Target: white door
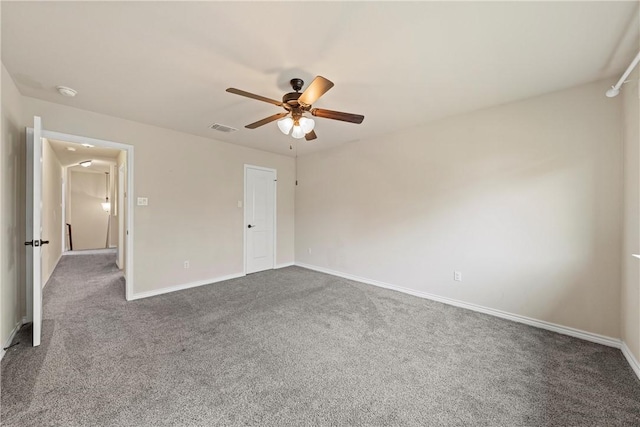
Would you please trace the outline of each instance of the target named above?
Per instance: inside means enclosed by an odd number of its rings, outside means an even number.
[[[245,172],[245,259],[246,274],[275,268],[275,240],[276,176],[276,170],[245,165]]]
[[[41,255],[41,246],[49,242],[42,240],[41,212],[42,204],[42,136],[41,118],[35,116],[33,129],[27,129],[27,136],[26,187],[27,191],[26,234],[27,241],[25,241],[27,269],[27,316],[33,325],[33,332],[32,343],[34,347],[40,345],[41,339],[42,317]]]

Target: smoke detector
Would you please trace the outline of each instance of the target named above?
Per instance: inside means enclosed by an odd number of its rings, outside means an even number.
[[[68,97],[74,97],[77,95],[77,91],[71,88],[64,86],[57,86],[56,88],[59,93],[63,96]]]

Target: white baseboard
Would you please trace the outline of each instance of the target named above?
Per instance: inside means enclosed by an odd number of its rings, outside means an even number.
[[[64,255],[80,255],[103,254],[108,254],[115,253],[117,252],[117,248],[106,248],[102,249],[95,249],[79,250],[67,251],[62,254]]]
[[[2,347],[0,350],[0,359],[1,361],[7,351],[3,348],[5,348],[11,345],[12,342],[15,337],[15,336],[21,327],[21,326],[27,322],[25,322],[26,318],[24,318],[16,324],[5,343],[3,343]]]
[[[639,379],[640,379],[640,363],[635,357],[628,347],[626,343],[622,341],[621,351],[631,367]]]
[[[220,282],[237,278],[247,276],[243,273],[236,273],[238,274],[233,274],[210,279],[203,280],[182,284],[172,286],[160,289],[138,293],[134,293],[130,301],[173,292]],[[276,265],[274,269],[286,268],[295,265],[294,261],[289,263],[284,263]]]
[[[210,279],[196,281],[188,283],[176,285],[155,290],[137,293],[134,293],[129,301],[151,297],[164,294],[197,287],[233,279],[246,276],[243,272],[234,274],[228,275]]]
[[[277,264],[274,268],[275,269],[279,269],[288,267],[296,265],[295,264],[294,262],[290,262],[288,263]]]
[[[503,311],[437,295],[393,285],[375,280],[360,277],[317,266],[296,262],[297,266],[359,282],[397,291],[419,297],[470,310],[517,322],[566,335],[582,339],[588,341],[620,349],[622,344],[619,339],[593,333],[532,318]]]

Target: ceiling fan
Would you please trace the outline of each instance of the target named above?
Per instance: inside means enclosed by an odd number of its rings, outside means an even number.
[[[321,76],[317,76],[307,88],[301,94],[300,91],[304,84],[303,80],[298,78],[291,79],[290,83],[294,91],[285,94],[280,102],[275,100],[234,88],[227,88],[227,92],[269,103],[282,107],[286,110],[245,126],[249,129],[254,129],[278,119],[278,127],[285,134],[291,133],[292,137],[298,139],[303,137],[309,141],[317,138],[314,128],[315,124],[314,120],[303,116],[305,112],[309,112],[312,116],[359,124],[363,122],[364,116],[360,115],[316,108],[312,108],[312,104],[316,102],[321,96],[334,86],[332,82]]]

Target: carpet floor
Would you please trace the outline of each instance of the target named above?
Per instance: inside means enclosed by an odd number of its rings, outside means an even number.
[[[113,255],[63,256],[44,292],[43,342],[39,348],[30,347],[30,327],[23,327],[2,361],[1,412],[3,426],[218,426],[245,425],[268,426],[476,426],[640,426],[640,382],[618,350],[497,318],[296,267],[257,273],[238,279],[131,302],[124,300],[124,279],[115,266]]]

